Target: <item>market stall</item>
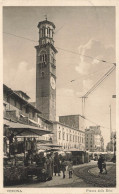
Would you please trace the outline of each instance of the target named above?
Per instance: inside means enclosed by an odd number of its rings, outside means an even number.
[[[44,156],[44,152],[38,153],[37,144],[37,138],[40,136],[47,134],[51,134],[51,131],[46,130],[36,127],[19,123],[17,122],[12,122],[8,120],[4,120],[4,171],[4,186],[6,185],[10,185],[28,181],[30,177],[36,176],[38,179],[43,181],[46,180],[47,176],[47,165],[46,160]]]

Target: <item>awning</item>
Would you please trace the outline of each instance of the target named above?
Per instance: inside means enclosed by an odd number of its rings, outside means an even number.
[[[43,146],[47,146],[51,148],[57,148],[60,147],[58,148],[62,147],[62,146],[55,144],[42,144]]]
[[[51,148],[46,150],[50,152],[51,151],[52,151],[56,152],[61,151],[63,150],[60,148]]]
[[[49,140],[43,140],[45,139],[41,140],[43,139],[39,140],[38,138],[37,143],[43,144],[41,145],[48,143],[52,142]]]
[[[16,122],[12,122],[8,120],[5,120],[4,118],[4,125],[7,125],[9,128],[10,129],[13,131],[15,136],[37,136],[35,135],[40,136],[48,134],[52,134],[52,132],[48,130],[41,129],[41,128],[29,125],[27,125],[20,123]]]
[[[72,149],[68,149],[67,151],[72,152],[80,152],[78,151],[82,152],[86,152],[81,150],[82,149],[70,148]]]
[[[51,148],[47,146],[44,146],[40,144],[37,144],[37,149],[42,150],[50,150]]]

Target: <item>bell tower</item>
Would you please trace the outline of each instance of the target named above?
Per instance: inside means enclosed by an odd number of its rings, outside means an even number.
[[[56,48],[54,46],[54,42],[53,38],[55,27],[55,25],[51,22],[47,20],[47,17],[46,20],[39,22],[38,26],[39,32],[39,45],[35,47],[36,49],[36,108],[40,110],[42,112],[42,116],[47,119],[54,121],[56,120],[56,61],[55,56],[57,52]]]

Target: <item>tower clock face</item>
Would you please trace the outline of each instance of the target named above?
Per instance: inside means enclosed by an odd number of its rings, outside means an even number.
[[[56,87],[55,79],[52,77],[51,76],[50,81],[52,89],[55,89]]]

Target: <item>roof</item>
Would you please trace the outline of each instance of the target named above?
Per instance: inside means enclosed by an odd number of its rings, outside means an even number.
[[[37,113],[41,113],[41,111],[40,111],[32,105],[32,104],[21,97],[14,91],[10,88],[4,84],[3,83],[3,88],[8,91],[10,92],[10,97],[11,95],[11,94],[18,98],[25,103],[25,106],[28,106],[35,110]]]
[[[53,124],[53,121],[47,119],[38,114],[37,117],[42,119],[44,121],[49,124],[49,123],[52,124]]]
[[[22,93],[20,94],[24,95],[25,98],[30,99],[30,97],[24,92],[20,90],[14,90],[14,92],[18,93]]]
[[[9,120],[4,119],[4,125],[9,126],[7,127],[13,131],[15,136],[31,136],[29,135],[33,136],[35,135],[40,136],[48,134],[52,134],[52,132],[48,130],[41,129],[41,128],[29,125],[27,125],[17,122],[12,122]]]
[[[74,114],[76,115],[62,115],[58,117],[66,117],[75,116],[79,116],[83,118],[84,118],[84,116],[79,114]]]
[[[40,25],[44,24],[48,24],[52,25],[55,30],[55,26],[54,23],[47,20],[45,20],[38,23],[38,27],[39,29]]]
[[[76,131],[80,132],[85,133],[84,131],[71,127],[63,123],[57,121],[53,121],[54,124],[59,124],[67,127]]]
[[[84,151],[76,148],[72,148],[70,149],[65,149],[64,151],[68,152],[66,151],[71,152],[80,152],[78,151],[82,152],[86,152]]]

